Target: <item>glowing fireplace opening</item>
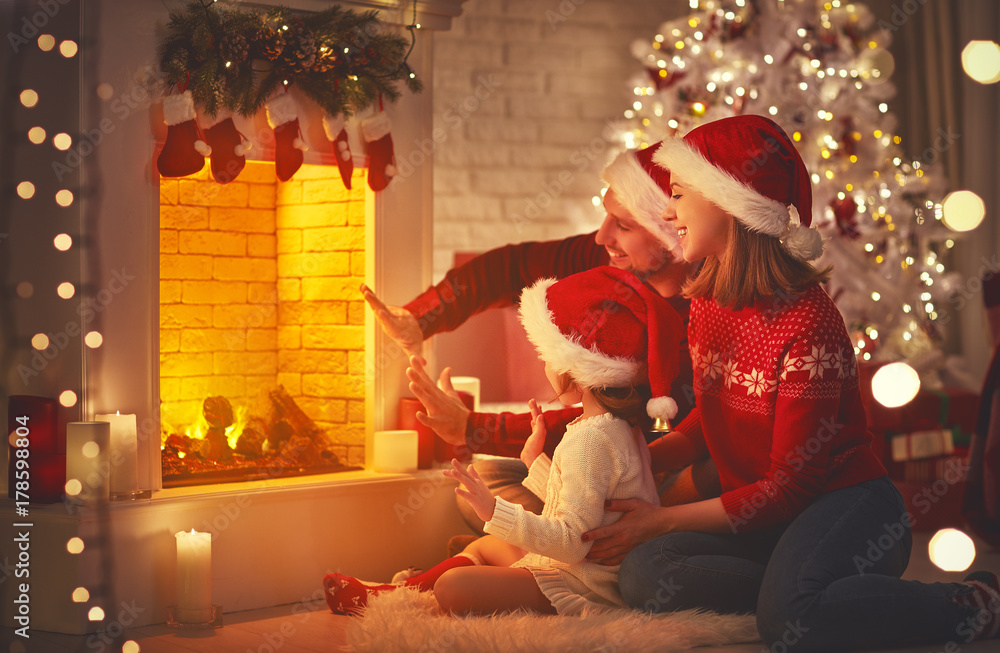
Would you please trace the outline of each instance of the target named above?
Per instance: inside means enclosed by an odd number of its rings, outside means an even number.
[[[190,177],[160,180],[160,278],[159,327],[161,456],[164,487],[330,472],[364,466],[365,418],[365,369],[364,304],[357,290],[365,271],[364,169],[359,169],[346,190],[335,166],[304,165],[288,183],[276,180],[273,163],[250,161],[235,181],[222,186],[213,180],[207,167]]]

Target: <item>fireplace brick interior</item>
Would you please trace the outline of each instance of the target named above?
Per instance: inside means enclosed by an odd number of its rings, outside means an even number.
[[[356,172],[350,191],[343,186],[336,166],[304,165],[288,183],[276,180],[273,163],[249,162],[236,180],[223,186],[212,179],[208,167],[188,178],[160,179],[160,400],[165,432],[194,434],[192,427],[200,422],[203,402],[209,395],[228,398],[236,414],[251,412],[279,385],[326,434],[339,460],[346,465],[363,465],[365,433],[364,305],[357,288],[364,279],[365,255],[364,170]]]

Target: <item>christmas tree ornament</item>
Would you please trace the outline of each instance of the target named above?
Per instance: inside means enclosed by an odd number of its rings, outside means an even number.
[[[251,143],[236,128],[230,114],[224,117],[218,116],[207,123],[201,123],[205,129],[205,138],[211,150],[211,169],[213,177],[219,184],[225,184],[234,180],[245,167],[245,153],[250,149]]]
[[[275,168],[277,178],[282,181],[288,181],[301,166],[303,162],[303,153],[307,148],[301,136],[297,107],[293,98],[287,93],[280,93],[266,104],[268,122],[274,131],[275,145]]]
[[[353,159],[349,143],[348,135],[344,126],[344,114],[339,114],[335,117],[328,115],[324,116],[323,125],[327,138],[333,142],[333,149],[344,187],[351,190],[351,177],[353,173]]]
[[[362,120],[360,125],[365,142],[366,140],[369,160],[368,184],[372,190],[377,191],[383,190],[397,173],[394,158],[393,144],[390,132],[392,123],[384,112],[380,112],[373,116]]]
[[[157,168],[162,177],[180,177],[193,174],[201,170],[204,165],[204,159],[211,154],[211,149],[201,137],[197,123],[194,103],[190,90],[183,93],[164,97],[163,106],[164,120],[167,125],[167,136],[163,147],[157,159]]]

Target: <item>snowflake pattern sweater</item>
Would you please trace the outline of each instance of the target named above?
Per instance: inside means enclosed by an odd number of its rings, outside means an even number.
[[[886,471],[870,446],[871,438],[860,396],[856,358],[843,319],[835,304],[820,286],[814,285],[790,301],[777,300],[736,311],[719,306],[713,299],[693,299],[688,332],[694,369],[696,408],[677,427],[700,451],[707,449],[718,467],[722,489],[721,499],[735,532],[752,530],[790,521],[818,495],[885,475]]]
[[[541,590],[560,614],[578,614],[587,607],[613,606],[626,607],[618,590],[618,566],[605,566],[584,560],[593,543],[584,543],[580,537],[587,531],[616,522],[621,513],[604,511],[605,499],[639,498],[652,503],[659,503],[650,469],[649,450],[640,430],[606,412],[594,417],[582,418],[570,423],[551,460],[543,453],[534,462],[523,485],[545,501],[541,516],[525,511],[522,506],[497,498],[493,517],[485,526],[485,531],[530,552],[512,566],[529,569]]]

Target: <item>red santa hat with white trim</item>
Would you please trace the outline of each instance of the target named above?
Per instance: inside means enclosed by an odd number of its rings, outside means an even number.
[[[812,261],[823,253],[823,239],[818,230],[811,226],[812,204],[810,175],[789,137],[775,122],[762,116],[742,115],[713,121],[696,127],[682,138],[664,140],[654,156],[655,163],[674,173],[674,178],[697,191],[752,230],[777,238],[792,257],[802,261]]]
[[[649,384],[652,396],[647,405],[647,412],[652,418],[671,419],[676,415],[677,405],[669,395],[670,386],[678,371],[678,354],[685,329],[682,319],[665,299],[629,272],[606,266],[591,269],[559,280],[543,278],[522,292],[519,313],[529,339],[538,350],[540,358],[555,372],[569,374],[576,383],[584,387],[625,387]]]
[[[670,187],[670,171],[655,164],[653,158],[661,143],[657,143],[639,150],[628,150],[618,155],[602,172],[602,179],[615,193],[616,198],[624,205],[640,225],[660,240],[668,250],[680,257],[681,251],[677,234],[673,223],[661,219],[669,199]]]

